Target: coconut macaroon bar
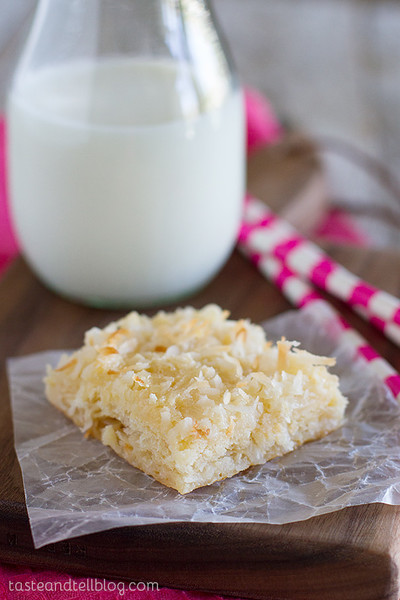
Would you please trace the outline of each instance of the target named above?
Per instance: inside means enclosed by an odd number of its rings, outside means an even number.
[[[347,401],[339,390],[337,377],[325,368],[335,363],[334,359],[315,356],[283,340],[274,345],[266,341],[263,329],[245,320],[228,320],[229,313],[214,305],[209,305],[198,311],[190,307],[170,313],[160,312],[152,318],[134,312],[102,329],[92,328],[86,333],[84,346],[69,356],[63,356],[56,370],[49,367],[45,381],[48,400],[71,419],[84,432],[97,438],[134,466],[183,494],[197,488],[234,475],[252,465],[257,465],[289,452],[306,442],[324,436],[341,425]]]

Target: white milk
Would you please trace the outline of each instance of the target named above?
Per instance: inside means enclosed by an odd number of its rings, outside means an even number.
[[[243,111],[241,93],[231,93],[219,108],[199,109],[192,86],[182,87],[187,77],[171,62],[135,62],[120,59],[97,64],[81,63],[41,71],[24,79],[15,86],[9,100],[9,129],[12,208],[18,235],[26,256],[34,269],[47,284],[63,294],[95,304],[143,305],[160,302],[187,294],[206,283],[220,268],[231,251],[239,225],[244,182]]]

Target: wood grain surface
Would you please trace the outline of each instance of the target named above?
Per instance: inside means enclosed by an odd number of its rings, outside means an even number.
[[[301,523],[279,526],[252,524],[206,524],[186,523],[124,528],[77,538],[34,550],[27,517],[21,477],[13,446],[11,416],[4,362],[6,358],[49,349],[79,346],[85,329],[93,325],[102,326],[123,313],[82,307],[58,297],[41,285],[21,258],[10,267],[0,286],[0,560],[92,576],[149,581],[176,588],[210,591],[246,598],[281,600],[398,600],[400,593],[400,509],[377,504],[351,508]],[[293,1],[253,0],[214,0],[244,80],[258,87],[270,96],[279,113],[315,133],[333,131],[354,140],[397,167],[399,130],[398,80],[394,76],[400,68],[400,8],[395,2],[323,1],[301,0],[293,10]],[[249,317],[257,323],[289,308],[285,300],[235,251],[223,270],[208,287],[189,302],[198,307],[213,301],[230,310],[234,318]],[[30,21],[36,0],[2,0],[0,23],[0,105],[4,108],[5,92],[17,53]],[[330,254],[373,284],[400,295],[400,255],[395,252],[371,252],[329,247]],[[281,187],[274,188],[272,163],[267,182],[253,181],[256,191],[271,201],[274,194],[281,209],[284,196],[288,205],[307,179],[289,169],[284,194]],[[337,302],[335,306],[400,371],[400,351],[378,333]],[[379,197],[371,184],[356,178],[352,189],[370,198]],[[337,181],[345,186],[355,173],[335,170]]]

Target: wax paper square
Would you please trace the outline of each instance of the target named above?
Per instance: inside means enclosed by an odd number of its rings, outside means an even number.
[[[345,424],[341,428],[320,440],[306,444],[288,455],[249,469],[231,478],[194,491],[184,496],[166,487],[127,463],[98,441],[86,438],[71,422],[45,400],[43,382],[46,364],[56,365],[61,352],[47,352],[9,360],[8,364],[16,450],[22,472],[27,506],[35,547],[72,537],[117,527],[183,521],[214,522],[250,522],[280,524],[303,520],[354,505],[376,502],[400,505],[400,410],[398,404],[366,364],[354,358],[354,352],[345,344],[337,341],[329,312],[316,308],[286,313],[263,324],[269,339],[279,339],[282,335],[291,340],[298,340],[304,348],[314,353],[336,357],[337,363],[333,370],[339,375],[341,391],[349,398]]]

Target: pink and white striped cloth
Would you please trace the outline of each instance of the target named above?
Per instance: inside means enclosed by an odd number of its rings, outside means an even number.
[[[0,277],[2,272],[18,253],[18,245],[12,228],[8,205],[7,189],[6,150],[6,130],[5,121],[0,117]]]

